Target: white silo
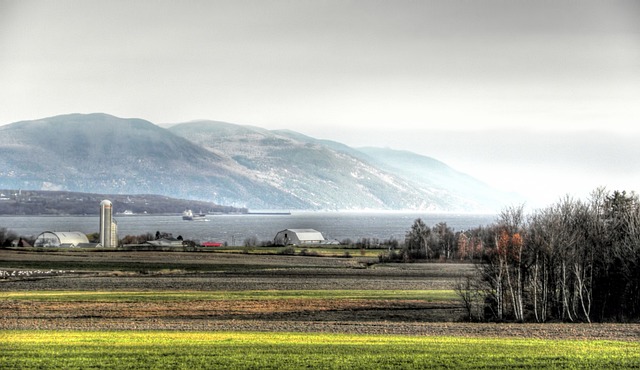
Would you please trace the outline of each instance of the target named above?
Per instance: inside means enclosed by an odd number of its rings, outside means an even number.
[[[111,201],[107,200],[103,200],[100,204],[100,244],[104,247],[116,247],[117,237],[115,233],[114,224],[112,216],[112,205]]]

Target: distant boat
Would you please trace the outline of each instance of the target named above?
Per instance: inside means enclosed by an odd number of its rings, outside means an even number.
[[[183,220],[193,221],[200,220],[206,220],[206,214],[203,213],[195,214],[191,211],[193,210],[188,209],[183,212],[182,217]]]

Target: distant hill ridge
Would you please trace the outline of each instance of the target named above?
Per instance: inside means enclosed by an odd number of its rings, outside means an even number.
[[[294,209],[339,210],[365,209],[390,210],[416,210],[468,212],[495,211],[514,200],[509,195],[498,192],[470,177],[454,170],[439,161],[412,153],[376,148],[355,149],[340,143],[316,139],[288,130],[271,130],[216,121],[199,121],[176,124],[166,129],[141,119],[124,119],[101,113],[64,115],[0,126],[0,188],[15,189],[52,190],[114,194],[155,194],[178,198],[206,201],[224,205],[257,209]]]
[[[0,189],[0,215],[98,215],[101,200],[108,199],[113,203],[113,209],[116,214],[122,214],[126,212],[132,214],[180,214],[186,210],[191,209],[195,212],[216,213],[248,213],[247,209],[224,206],[202,201],[176,199],[162,195],[99,194],[63,191],[46,191],[32,190]]]

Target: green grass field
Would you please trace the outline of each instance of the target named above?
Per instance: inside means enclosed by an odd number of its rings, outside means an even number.
[[[357,369],[494,368],[582,368],[586,369],[619,368],[640,368],[640,343],[631,342],[476,338],[322,334],[273,333],[131,331],[86,332],[76,331],[0,331],[0,367],[8,369],[78,369],[101,368],[134,369],[199,369],[203,368],[248,369],[290,369],[311,368],[334,369]]]

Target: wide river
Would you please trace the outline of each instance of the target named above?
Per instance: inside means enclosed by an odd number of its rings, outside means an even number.
[[[246,238],[255,237],[260,241],[272,240],[278,231],[286,229],[296,229],[308,228],[320,231],[327,240],[339,240],[350,239],[354,242],[362,238],[370,238],[402,240],[416,218],[421,218],[430,227],[440,222],[444,222],[456,232],[495,223],[497,215],[471,215],[387,212],[293,212],[289,215],[208,215],[205,220],[193,221],[183,221],[180,215],[118,215],[114,217],[118,224],[118,237],[122,238],[126,235],[137,235],[159,231],[193,240],[226,242],[230,245],[242,245]],[[5,228],[22,236],[35,236],[45,231],[79,231],[85,233],[93,233],[99,231],[99,217],[95,216],[0,216],[0,228]]]

